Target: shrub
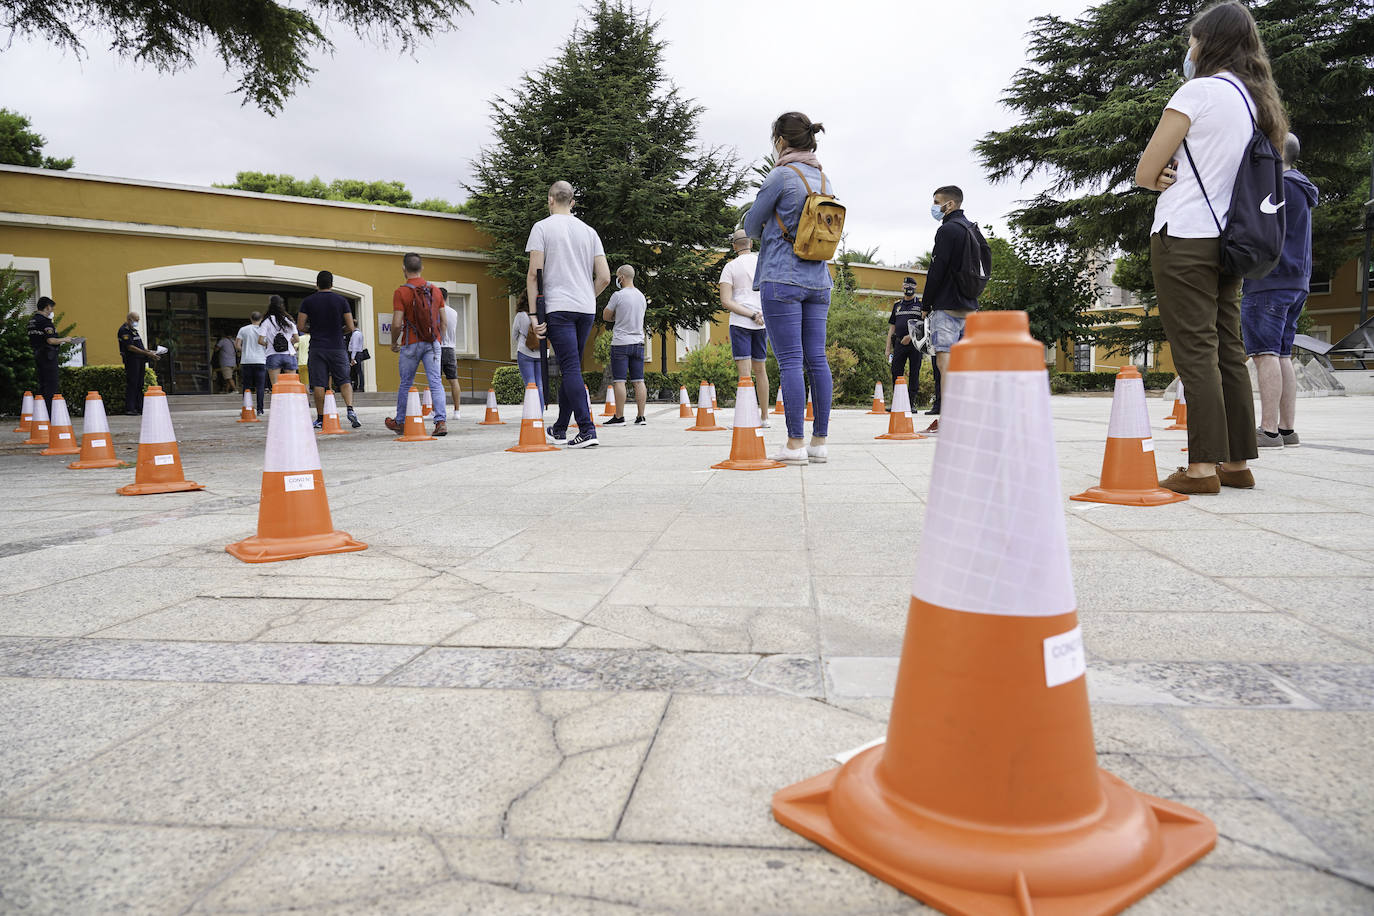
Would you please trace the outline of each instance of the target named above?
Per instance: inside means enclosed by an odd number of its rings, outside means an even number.
[[[1056,372],[1051,374],[1050,385],[1052,393],[1064,393],[1076,391],[1113,391],[1117,373],[1114,369],[1110,371],[1076,372]],[[1146,389],[1163,389],[1176,378],[1174,373],[1154,371],[1147,371],[1142,375]]]
[[[594,361],[608,368],[609,370],[611,341],[613,336],[611,329],[606,329],[599,332],[594,339],[592,354]]]
[[[583,370],[584,383],[593,398],[601,392],[602,385],[604,376],[603,372],[595,370]]]
[[[499,366],[494,372],[492,378],[492,386],[498,404],[505,404],[509,405],[523,403],[525,384],[520,374],[518,366],[507,366]]]
[[[842,379],[836,374],[834,389],[835,403],[852,404],[870,404],[875,382],[882,382],[886,388],[891,386],[890,367],[883,355],[888,326],[887,313],[867,303],[856,301],[851,294],[839,287],[832,291],[831,305],[827,326],[827,344],[840,346],[850,351],[857,358],[857,366]]]
[[[857,369],[859,360],[854,352],[838,344],[830,344],[826,349],[827,360],[832,374],[833,391],[840,392],[844,390],[847,381]]]
[[[675,399],[677,395],[677,384],[673,375],[646,369],[645,376],[645,383],[651,399],[656,397],[660,399]]]
[[[125,412],[125,369],[122,365],[94,365],[79,367],[62,367],[59,374],[59,391],[66,402],[70,413],[74,416],[83,415],[86,395],[93,390],[100,394],[107,414],[119,414]],[[144,389],[157,384],[156,376],[151,367],[145,367]]]
[[[1152,390],[1161,390],[1165,388],[1175,380],[1176,374],[1172,372],[1158,371],[1146,371],[1144,374],[1144,383],[1146,388]]]
[[[733,401],[738,382],[736,374],[737,370],[728,344],[718,343],[704,346],[691,351],[680,362],[680,377],[687,386],[691,398],[695,401],[700,381],[706,381],[715,385],[718,404],[722,406]]]

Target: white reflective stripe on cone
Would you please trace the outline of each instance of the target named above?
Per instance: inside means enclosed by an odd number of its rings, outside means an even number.
[[[1110,438],[1148,439],[1152,435],[1146,402],[1144,384],[1141,378],[1118,378],[1115,383],[1114,394],[1107,435]]]
[[[542,411],[540,410],[538,390],[533,387],[527,386],[525,391],[522,409],[522,419],[537,419],[542,417]]]
[[[1184,386],[1181,377],[1178,380],[1178,386],[1176,400],[1180,403],[1186,404],[1186,399],[1184,395]]]
[[[83,433],[87,435],[93,433],[109,433],[107,416],[101,398],[86,400],[85,413],[83,421]]]
[[[59,395],[54,398],[53,414],[50,422],[52,426],[62,427],[71,426],[70,414],[67,408],[65,400]]]
[[[909,394],[909,390],[907,384],[899,382],[895,385],[892,408],[892,413],[911,413],[911,408]]]
[[[144,406],[140,427],[140,444],[153,444],[170,443],[176,441],[166,394],[152,394],[145,397]]]
[[[42,396],[35,398],[33,408],[32,421],[47,423],[49,419],[46,405],[46,401]]]
[[[496,409],[497,405],[494,390],[488,389],[486,406],[492,409]]]
[[[264,466],[264,472],[302,472],[320,470],[321,464],[310,414],[310,403],[305,392],[274,393],[272,413],[269,418]]]
[[[761,427],[759,410],[755,391],[752,386],[741,386],[737,391],[735,402],[733,418],[733,426],[737,428],[750,428]]]
[[[252,389],[244,389],[243,396],[243,408],[249,408],[253,407],[253,394]]]
[[[700,387],[698,401],[698,409],[709,409],[711,405],[711,398],[709,390],[707,386],[703,384]]]
[[[31,394],[24,394],[21,405],[21,416],[24,414],[32,414],[34,399]]]
[[[679,404],[686,404],[690,405],[690,401],[689,396],[685,387],[680,387],[680,397]]]
[[[873,398],[878,399],[882,399],[884,395],[882,383],[876,381]]]
[[[406,416],[421,416],[421,404],[418,391],[412,389],[408,394],[407,403]]]
[[[324,408],[323,413],[327,416],[337,416],[337,407],[332,390],[327,390],[324,399]]]
[[[956,371],[944,375],[941,421],[929,489],[924,530],[941,533],[938,538],[923,538],[917,551],[912,596],[930,604],[959,611],[1009,616],[1055,616],[1076,609],[1054,440],[1048,388],[1043,371]]]

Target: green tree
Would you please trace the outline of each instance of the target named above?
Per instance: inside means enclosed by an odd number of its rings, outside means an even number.
[[[321,21],[344,24],[361,38],[378,37],[383,45],[393,42],[409,53],[434,35],[453,29],[459,16],[471,11],[469,0],[320,0],[207,2],[203,0],[0,0],[0,24],[13,35],[33,35],[80,55],[85,49],[79,30],[112,36],[111,46],[119,55],[152,65],[162,73],[176,73],[204,60],[203,47],[209,45],[238,81],[236,92],[271,115],[280,111],[286,100],[316,72],[308,62],[311,53],[333,50]]]
[[[74,164],[74,158],[59,159],[43,155],[44,138],[33,130],[29,118],[12,110],[0,108],[0,164],[16,165],[57,170],[69,170]]]
[[[318,176],[303,180],[287,174],[275,174],[256,172],[237,172],[234,182],[214,185],[216,187],[298,197],[379,205],[443,212],[461,213],[466,212],[464,205],[455,205],[437,198],[416,202],[404,183],[399,181],[368,181],[353,179],[336,179],[326,184]]]
[[[1029,64],[1016,73],[1002,100],[1021,119],[1015,126],[988,134],[975,147],[993,180],[1049,176],[1052,185],[1014,214],[1011,222],[1029,240],[1148,257],[1148,235],[1156,194],[1134,186],[1134,168],[1170,95],[1178,88],[1187,22],[1206,4],[1198,0],[1105,0],[1074,21],[1051,15],[1035,18],[1029,37]],[[1374,132],[1374,0],[1270,0],[1249,5],[1260,26],[1294,130],[1304,144],[1303,169],[1321,189],[1324,203],[1314,211],[1314,248],[1320,267],[1332,267],[1350,257],[1352,235],[1367,188],[1368,152]],[[1131,270],[1126,277],[1138,295],[1152,292],[1149,271]]]
[[[1010,240],[989,233],[988,243],[992,251],[992,270],[988,285],[979,301],[982,308],[996,310],[1025,310],[1028,314],[1031,334],[1038,340],[1064,348],[1077,341],[1098,337],[1097,323],[1118,321],[1120,314],[1098,311],[1100,261],[1080,249],[1014,238]]]
[[[551,64],[526,76],[514,91],[491,102],[495,142],[477,157],[469,207],[492,240],[493,272],[513,290],[523,290],[528,263],[525,247],[531,225],[547,215],[547,190],[555,180],[569,180],[577,190],[576,214],[599,232],[612,269],[625,262],[638,270],[636,282],[650,302],[645,325],[652,333],[672,335],[677,326],[694,327],[717,318],[719,263],[710,253],[722,247],[736,223],[736,210],[729,203],[747,188],[742,171],[732,152],[697,147],[698,122],[703,108],[682,96],[663,70],[664,43],[657,37],[658,24],[626,3],[601,1],[586,10],[587,17]]]
[[[28,341],[27,328],[32,311],[26,307],[33,293],[29,286],[23,283],[12,268],[0,269],[0,412],[17,411],[22,393],[37,387],[37,376],[32,349]]]

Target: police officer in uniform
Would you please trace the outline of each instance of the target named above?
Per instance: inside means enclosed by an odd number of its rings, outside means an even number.
[[[905,375],[909,383],[909,390],[914,404],[923,354],[917,346],[917,340],[911,336],[909,322],[914,320],[923,326],[926,313],[921,302],[916,296],[916,285],[914,277],[906,276],[903,282],[903,298],[895,301],[891,313],[884,355],[890,362],[893,386],[898,377]],[[910,375],[905,371],[910,363]]]
[[[30,318],[27,329],[29,341],[34,351],[40,394],[44,398],[50,418],[52,414],[53,397],[58,393],[59,383],[58,355],[60,346],[75,339],[70,337],[58,337],[52,318],[55,308],[54,300],[46,296],[38,299],[34,315]]]
[[[142,411],[145,368],[149,360],[155,358],[155,353],[145,348],[143,341],[138,332],[139,314],[131,311],[117,333],[119,347],[126,371],[125,410],[126,415],[139,415]]]

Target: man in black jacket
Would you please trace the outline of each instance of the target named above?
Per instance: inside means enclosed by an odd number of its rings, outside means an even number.
[[[990,251],[980,231],[966,217],[962,208],[963,194],[959,187],[951,185],[938,188],[933,194],[932,217],[941,223],[935,237],[930,268],[927,275],[924,299],[926,307],[931,310],[929,319],[931,340],[937,366],[941,373],[947,370],[950,349],[962,336],[967,315],[978,308],[977,296],[969,296],[961,288],[959,275],[972,255],[981,268],[985,278],[990,268]],[[939,417],[924,431],[928,434],[938,433]],[[971,244],[979,247],[972,253],[967,250]]]
[[[55,300],[45,296],[37,300],[35,313],[30,317],[27,328],[27,335],[34,353],[40,395],[45,401],[49,417],[51,417],[53,400],[59,389],[59,347],[76,339],[71,337],[59,337],[52,319],[55,309]]]

